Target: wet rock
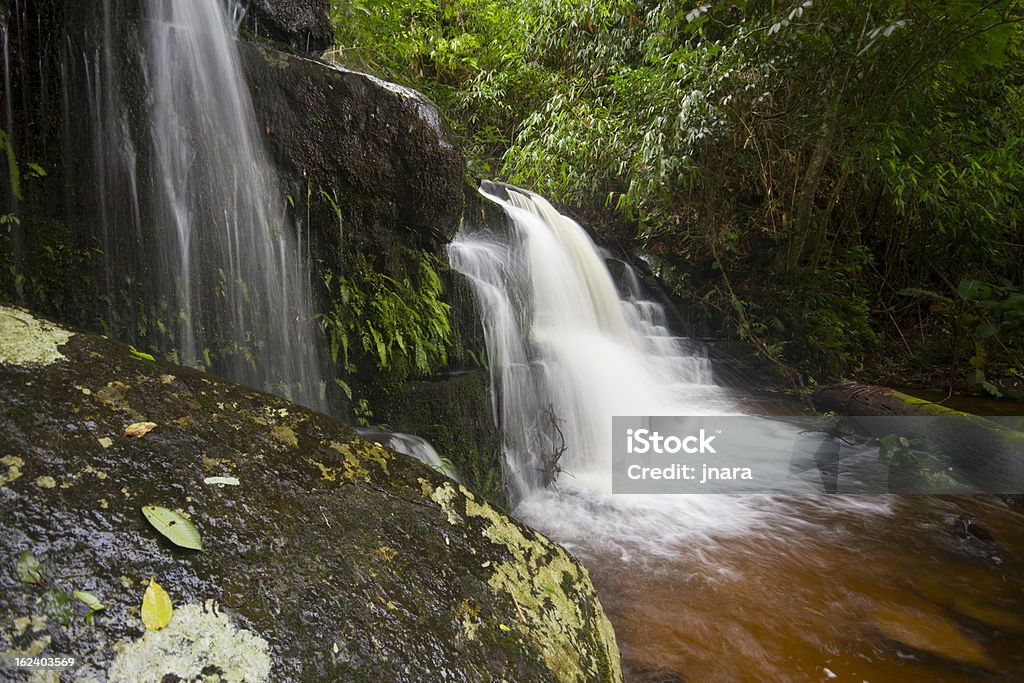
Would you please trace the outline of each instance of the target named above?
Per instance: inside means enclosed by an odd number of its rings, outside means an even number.
[[[194,679],[198,672],[219,672],[222,680],[467,681],[621,681],[616,641],[584,568],[565,551],[418,462],[361,439],[348,426],[285,401],[184,368],[133,356],[129,347],[94,335],[62,331],[68,337],[56,345],[61,356],[42,364],[8,360],[0,364],[0,529],[0,651],[76,655],[79,678],[143,681]],[[139,511],[143,505],[157,505],[184,512],[201,533],[204,553],[178,548],[154,530]],[[176,611],[165,631],[144,632],[138,609],[151,576],[169,593]],[[51,591],[89,591],[106,606],[86,625],[86,606],[77,602],[69,625],[45,612]],[[34,585],[18,580],[17,557],[27,549],[41,562],[43,581]],[[124,428],[141,417],[158,426],[139,438],[124,437]],[[204,478],[236,477],[237,487],[204,483]],[[0,314],[38,319],[22,311],[0,307]],[[60,328],[40,322],[49,340]]]
[[[978,523],[972,515],[964,513],[958,516],[953,524],[951,532],[954,537],[963,540],[972,539],[988,543],[995,544],[995,541],[990,531],[985,527]]]
[[[360,251],[373,254],[383,251],[397,255],[402,246],[438,250],[450,240],[458,226],[463,204],[463,158],[449,138],[436,106],[416,91],[367,75],[300,58],[256,45],[240,43],[240,55],[260,125],[277,166],[287,182],[300,214],[310,211],[308,218],[321,238],[320,255],[326,259],[331,250]]]
[[[248,0],[245,21],[246,28],[258,38],[272,41],[298,54],[315,55],[321,54],[333,44],[334,38],[327,0]]]

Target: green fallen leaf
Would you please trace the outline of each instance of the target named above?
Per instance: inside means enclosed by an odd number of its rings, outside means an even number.
[[[17,574],[20,580],[27,583],[38,584],[42,577],[42,568],[40,562],[30,551],[26,550],[19,555],[17,562]]]
[[[225,477],[215,476],[213,477],[208,477],[204,479],[204,483],[210,485],[227,485],[236,486],[240,485],[240,481],[234,477]]]
[[[141,607],[141,618],[146,628],[151,631],[157,631],[165,627],[169,622],[173,614],[173,606],[167,593],[152,577],[144,596]]]
[[[143,352],[139,351],[133,347],[130,347],[130,351],[132,356],[141,360],[154,361],[156,360],[155,357],[150,354]]]
[[[70,625],[74,616],[74,610],[72,601],[70,597],[65,591],[55,589],[47,592],[45,603],[44,612],[48,617],[57,621],[66,626]]]
[[[92,593],[83,591],[74,591],[73,596],[88,607],[93,611],[97,611],[105,609],[105,605]]]
[[[95,615],[98,611],[105,609],[105,605],[93,594],[85,591],[74,591],[73,596],[81,602],[85,604],[90,610],[85,618],[86,624],[92,626]]]
[[[158,531],[172,542],[180,547],[202,551],[201,535],[192,522],[176,511],[157,506],[143,506],[142,511],[148,522]]]

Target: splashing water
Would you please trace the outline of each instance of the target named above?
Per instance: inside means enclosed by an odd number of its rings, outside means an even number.
[[[570,548],[587,564],[618,633],[627,679],[649,680],[756,681],[857,680],[976,680],[1024,665],[1011,643],[1024,632],[1024,594],[1018,589],[985,588],[1022,574],[1021,561],[1002,551],[992,573],[975,551],[957,546],[943,526],[958,504],[939,498],[843,496],[611,495],[611,418],[615,415],[739,415],[738,401],[713,382],[709,362],[694,345],[667,332],[663,308],[643,298],[635,276],[627,270],[621,297],[600,253],[581,227],[534,193],[486,182],[481,191],[509,214],[508,229],[463,230],[448,248],[452,267],[466,276],[476,295],[489,357],[494,413],[504,439],[506,479],[517,501],[515,515]],[[977,579],[949,595],[943,586],[968,572]],[[1024,534],[1019,522],[1008,531],[1018,545]],[[965,628],[969,613],[988,621]],[[561,471],[554,488],[547,482]]]

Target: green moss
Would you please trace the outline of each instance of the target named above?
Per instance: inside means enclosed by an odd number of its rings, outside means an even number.
[[[47,322],[36,318],[27,312],[0,305],[0,363],[28,367],[39,367],[49,365],[65,357],[58,349],[71,338],[74,334]]]
[[[976,417],[968,413],[956,410],[922,399],[915,397],[893,390],[891,393],[892,397],[899,400],[911,408],[911,412],[915,414],[921,414],[941,416],[957,416]]]
[[[395,430],[416,434],[428,440],[442,457],[453,464],[462,481],[471,490],[497,506],[504,507],[507,503],[502,483],[501,437],[494,423],[486,373],[482,371],[470,371],[428,381],[419,381],[388,385],[378,384],[372,388],[371,400],[377,407],[377,418]]]

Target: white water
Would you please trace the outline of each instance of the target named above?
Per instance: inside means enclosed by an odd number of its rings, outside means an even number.
[[[161,347],[180,362],[201,367],[313,407],[323,408],[308,259],[286,215],[287,198],[269,163],[239,59],[235,34],[242,4],[220,0],[144,0],[137,5],[116,0],[104,0],[82,13],[100,29],[78,58],[71,52],[62,67],[65,72],[65,120],[74,121],[80,106],[87,106],[95,187],[85,194],[99,226],[106,277],[108,326],[128,341]],[[69,74],[78,73],[77,59],[83,66],[85,102],[80,103]],[[141,35],[128,30],[133,11],[141,11]],[[76,136],[68,129],[69,145]]]
[[[506,476],[518,497],[517,516],[586,556],[614,556],[626,561],[643,561],[716,545],[724,538],[757,533],[785,534],[794,526],[815,526],[793,520],[791,501],[767,496],[632,496],[611,494],[611,420],[614,415],[735,415],[741,412],[728,391],[714,384],[709,361],[690,341],[669,334],[661,305],[644,299],[635,275],[627,271],[621,295],[596,247],[579,224],[560,214],[543,198],[523,190],[487,183],[482,192],[503,207],[513,223],[507,235],[492,232],[460,233],[449,249],[452,267],[468,277],[477,296],[487,344],[497,420],[504,434]],[[561,441],[550,420],[549,405],[565,438],[565,451],[558,464],[564,470],[552,489],[543,487],[544,456],[560,449]],[[814,503],[823,510],[883,513],[889,509],[885,502],[834,498]]]
[[[247,87],[241,73],[231,20],[220,0],[149,0],[147,8],[148,75],[153,104],[151,132],[161,204],[160,216],[169,239],[164,240],[166,289],[176,290],[181,310],[179,348],[185,362],[196,362],[214,334],[231,339],[239,351],[229,359],[234,378],[288,393],[301,402],[317,406],[320,389],[315,357],[307,347],[313,340],[309,283],[293,237],[284,222],[283,201],[260,142]],[[205,331],[199,322],[215,328]]]
[[[638,281],[627,271],[619,292],[595,246],[581,228],[534,194],[488,183],[483,192],[508,212],[510,228],[460,233],[450,248],[452,267],[466,275],[476,292],[487,344],[497,420],[504,433],[506,474],[519,499],[514,515],[572,550],[587,566],[618,635],[627,680],[785,681],[1006,680],[1004,673],[1021,671],[1019,563],[1013,550],[957,541],[948,527],[967,503],[926,496],[612,495],[609,439],[613,415],[739,414],[739,403],[713,382],[708,362],[691,344],[668,333],[662,307],[643,299]],[[564,469],[554,488],[546,488],[537,470],[561,441],[551,425],[549,405],[559,420],[566,450],[559,463]],[[751,449],[775,439],[793,443],[794,431],[769,427]],[[1010,522],[999,536],[1010,543],[1021,531]],[[1002,521],[983,500],[977,504],[990,522]]]
[[[375,428],[357,427],[356,431],[361,437],[378,443],[394,451],[414,458],[442,473],[457,482],[462,482],[452,463],[443,460],[431,443],[422,437],[406,433],[385,431]]]
[[[604,262],[591,240],[577,223],[555,211],[542,197],[523,191],[489,186],[496,194],[486,194],[505,208],[514,223],[510,234],[460,234],[449,249],[452,266],[470,279],[477,296],[483,321],[494,390],[496,418],[505,435],[506,475],[520,497],[541,488],[546,459],[565,448],[557,465],[587,488],[607,492],[610,488],[610,416],[619,414],[716,414],[733,411],[725,394],[712,384],[709,362],[666,331],[661,308],[633,296],[621,299]]]

